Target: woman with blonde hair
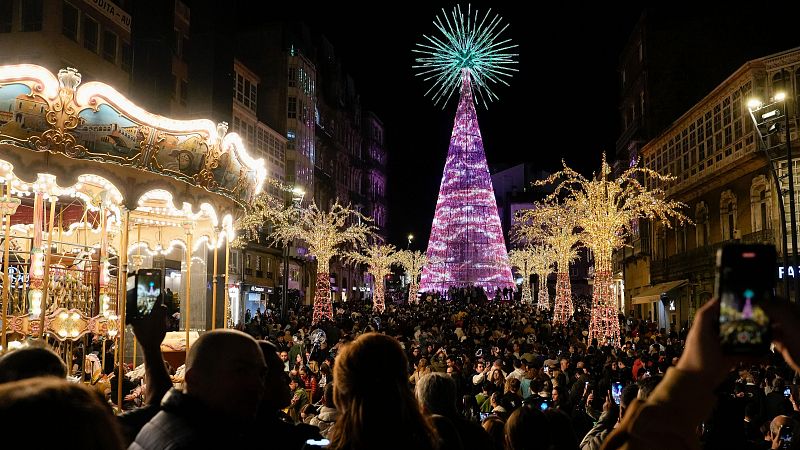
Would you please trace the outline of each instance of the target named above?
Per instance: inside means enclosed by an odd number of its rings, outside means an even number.
[[[424,376],[432,372],[430,368],[427,363],[427,359],[423,357],[419,361],[416,366],[415,370],[409,378],[409,382],[414,385]]]
[[[408,360],[398,341],[392,337],[376,333],[366,333],[344,347],[336,359],[334,369],[334,399],[339,415],[329,434],[330,450],[406,449],[433,450],[437,448],[438,438],[430,422],[422,413],[412,391],[408,388],[407,375]]]

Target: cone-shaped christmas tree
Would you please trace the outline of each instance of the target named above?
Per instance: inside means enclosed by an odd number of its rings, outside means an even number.
[[[510,288],[514,286],[504,240],[474,104],[470,73],[469,69],[462,69],[461,76],[460,98],[441,185],[427,251],[429,263],[423,270],[420,286],[421,291],[446,291],[450,286],[469,285],[480,286],[490,292],[496,289]]]

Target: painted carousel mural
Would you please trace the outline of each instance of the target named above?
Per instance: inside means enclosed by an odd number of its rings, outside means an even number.
[[[217,273],[218,261],[228,262],[234,220],[262,188],[266,175],[263,160],[251,159],[237,134],[227,132],[227,124],[201,120],[174,120],[145,112],[111,87],[100,82],[81,83],[81,75],[74,68],[61,69],[57,75],[35,65],[0,66],[0,212],[2,220],[0,248],[2,252],[2,315],[0,319],[0,345],[4,350],[30,338],[46,339],[68,361],[91,340],[101,340],[121,349],[126,348],[125,313],[126,275],[142,269],[161,269],[164,288],[170,288],[177,325],[185,339],[173,345],[178,353],[188,352],[189,333],[229,325],[230,304],[224,286],[228,286],[227,273]]]

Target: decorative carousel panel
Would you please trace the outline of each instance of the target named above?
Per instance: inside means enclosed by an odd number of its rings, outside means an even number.
[[[227,124],[214,125],[210,120],[175,120],[152,114],[138,107],[110,86],[97,82],[90,82],[80,86],[81,75],[73,68],[59,70],[57,79],[44,68],[32,65],[0,66],[0,142],[32,150],[64,154],[72,158],[109,162],[175,178],[225,196],[243,205],[249,202],[261,191],[266,175],[263,159],[256,160],[248,155],[240,137],[234,133],[227,134]]]

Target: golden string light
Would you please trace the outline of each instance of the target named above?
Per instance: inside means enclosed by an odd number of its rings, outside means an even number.
[[[299,240],[305,243],[309,254],[317,259],[317,274],[313,321],[314,324],[325,318],[332,319],[333,315],[331,302],[329,269],[331,259],[345,251],[345,247],[365,245],[374,234],[375,227],[371,225],[372,220],[351,208],[349,204],[345,206],[336,201],[327,211],[322,210],[314,203],[306,207],[282,206],[279,200],[267,195],[261,195],[256,198],[247,214],[239,220],[238,226],[247,232],[245,238],[251,238],[262,226],[271,225],[272,231],[268,237],[271,241],[282,244],[287,244],[295,240]]]
[[[610,179],[611,169],[603,155],[600,174],[587,179],[563,163],[563,169],[537,184],[555,184],[555,190],[547,199],[550,203],[564,197],[564,205],[577,213],[577,225],[580,230],[580,241],[594,253],[595,276],[593,286],[593,303],[589,335],[589,339],[597,338],[600,344],[620,345],[618,311],[612,297],[612,252],[622,247],[639,219],[659,221],[666,227],[671,227],[671,220],[681,224],[689,221],[679,210],[686,205],[674,200],[666,200],[665,192],[659,187],[673,181],[674,177],[664,175],[647,168],[639,167],[638,160],[616,178]],[[646,179],[652,180],[655,188],[649,189],[643,184]]]
[[[364,248],[364,254],[353,251],[349,252],[344,255],[344,259],[347,263],[355,265],[359,264],[363,264],[367,265],[367,272],[371,274],[374,279],[373,302],[373,309],[381,314],[385,309],[384,293],[385,291],[385,277],[391,273],[391,266],[398,263],[398,257],[396,249],[393,245],[372,244]]]
[[[515,218],[513,237],[516,242],[529,243],[534,244],[539,243],[551,249],[555,260],[557,271],[556,293],[553,318],[553,323],[567,323],[573,315],[573,308],[569,269],[570,264],[578,258],[577,249],[580,243],[580,236],[577,232],[578,220],[578,211],[574,208],[559,202],[557,198],[551,198],[545,201],[535,203],[533,208],[520,211]]]
[[[423,269],[429,262],[427,255],[420,251],[402,250],[397,252],[397,264],[403,267],[409,280],[409,286],[408,303],[418,303],[417,295],[419,287],[418,281]]]

